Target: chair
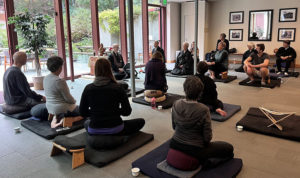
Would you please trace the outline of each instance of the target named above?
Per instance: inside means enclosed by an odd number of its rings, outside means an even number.
[[[7,65],[11,65],[10,62],[10,56],[8,51],[4,51],[4,68],[6,72],[7,66]]]

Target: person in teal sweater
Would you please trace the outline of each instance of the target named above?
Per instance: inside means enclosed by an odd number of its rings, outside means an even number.
[[[209,66],[209,71],[212,79],[218,78],[220,77],[220,73],[224,72],[228,70],[228,52],[226,50],[226,43],[224,42],[220,42],[218,45],[218,51],[216,53],[212,62],[207,62],[207,63]]]

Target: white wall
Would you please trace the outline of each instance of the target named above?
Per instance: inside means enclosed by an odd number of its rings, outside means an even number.
[[[180,33],[181,29],[180,24],[181,24],[180,17],[181,12],[180,11],[181,7],[180,3],[168,3],[167,8],[167,59],[168,61],[172,61],[176,60],[176,51],[181,49],[180,48],[181,41],[180,38]]]
[[[193,2],[184,2],[186,3],[182,3],[181,16],[181,43],[186,42],[192,43],[195,39],[195,3]],[[205,50],[206,44],[205,46],[206,37],[208,32],[209,31],[205,30],[207,24],[205,19],[206,19],[207,14],[206,10],[207,6],[207,3],[203,1],[199,1],[198,18],[198,43],[200,60],[204,59]]]
[[[208,47],[207,52],[215,48],[216,42],[219,37],[219,33],[225,32],[228,37],[229,29],[243,29],[244,33],[242,42],[230,41],[230,48],[237,48],[238,52],[242,53],[246,50],[246,46],[248,42],[248,36],[249,10],[256,10],[273,9],[273,20],[272,37],[272,41],[268,42],[263,42],[266,46],[266,52],[272,55],[274,49],[282,46],[282,42],[277,42],[278,34],[278,28],[296,28],[296,40],[292,44],[292,46],[296,51],[298,55],[297,62],[295,63],[300,64],[300,14],[300,0],[237,0],[219,0],[221,1],[209,2],[209,14],[207,20],[209,24],[207,31],[208,31],[208,40],[206,44]],[[297,22],[291,22],[279,23],[279,8],[298,8],[298,13]],[[244,11],[244,24],[229,24],[229,13],[232,11]]]

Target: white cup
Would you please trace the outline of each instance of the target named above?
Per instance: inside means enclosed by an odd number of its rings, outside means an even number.
[[[163,108],[160,104],[158,107],[158,110],[162,110]]]
[[[20,127],[15,127],[14,129],[15,133],[20,133]]]
[[[140,171],[140,169],[136,167],[134,168],[132,168],[131,171],[133,176],[136,177],[139,175]]]
[[[237,131],[241,132],[242,130],[243,132],[243,126],[237,126]]]

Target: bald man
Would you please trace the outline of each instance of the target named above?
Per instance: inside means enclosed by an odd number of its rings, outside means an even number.
[[[154,43],[154,47],[152,51],[152,55],[154,55],[154,53],[158,51],[159,52],[162,54],[163,58],[163,62],[166,63],[165,54],[164,50],[159,46],[159,41],[155,41]]]
[[[4,74],[3,81],[4,95],[4,99],[7,105],[18,106],[26,107],[26,108],[30,109],[34,106],[43,102],[45,102],[46,98],[41,95],[39,95],[35,92],[31,90],[28,82],[27,79],[21,70],[21,67],[26,64],[27,58],[26,53],[22,52],[16,52],[13,56],[14,63],[13,66],[8,69]]]
[[[109,57],[110,58],[108,58],[111,63],[112,69],[114,75],[117,80],[121,80],[127,77],[129,77],[130,73],[129,69],[124,69],[125,64],[122,56],[119,52],[119,46],[118,44],[114,44],[113,47],[113,51]]]
[[[191,52],[188,49],[189,45],[190,44],[186,42],[184,43],[183,44],[183,49],[178,55],[176,61],[175,68],[170,72],[174,75],[192,75],[193,73],[193,63],[194,63]]]

